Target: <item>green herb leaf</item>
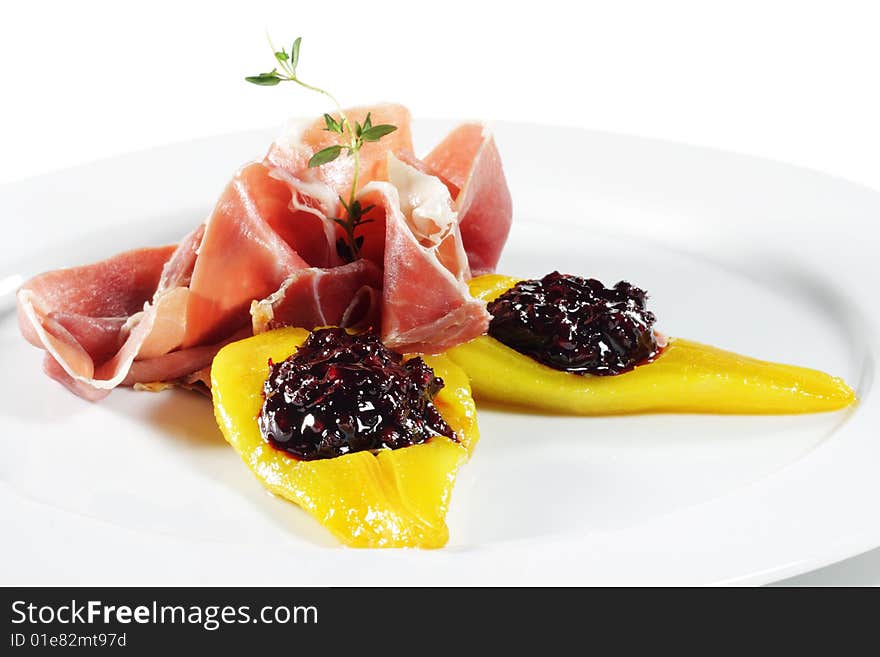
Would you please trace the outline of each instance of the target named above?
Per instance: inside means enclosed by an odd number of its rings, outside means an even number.
[[[323,116],[326,126],[325,130],[328,131],[337,133],[342,135],[343,131],[341,124],[337,121],[330,115],[325,113]]]
[[[313,168],[332,162],[344,153],[355,158],[355,168],[350,191],[348,195],[349,203],[340,195],[339,199],[345,211],[345,218],[332,218],[341,227],[347,236],[336,241],[337,252],[343,260],[352,261],[360,257],[360,248],[363,244],[363,237],[355,237],[356,227],[374,220],[364,218],[364,214],[370,211],[373,206],[363,206],[355,199],[359,172],[358,152],[366,142],[375,142],[398,128],[392,125],[373,126],[371,113],[367,113],[363,123],[351,122],[345,115],[333,95],[324,90],[301,81],[297,76],[302,37],[298,37],[293,42],[289,53],[283,48],[279,51],[272,50],[278,67],[269,72],[247,77],[245,81],[262,86],[274,86],[284,81],[293,81],[306,88],[328,97],[337,107],[339,119],[329,114],[322,114],[326,131],[337,134],[339,143],[328,146],[313,154],[308,162],[308,167]]]
[[[336,241],[336,249],[337,253],[341,259],[347,262],[354,262],[355,257],[345,238],[341,237]]]
[[[308,167],[312,168],[320,166],[335,160],[339,156],[342,149],[342,145],[333,145],[320,150],[311,157],[308,163]]]
[[[295,39],[291,48],[290,61],[291,67],[295,74],[298,63],[302,36]]]
[[[245,80],[256,85],[267,86],[273,86],[279,84],[281,80],[275,69],[272,72],[262,73],[256,76],[249,76],[245,78]]]
[[[378,141],[383,137],[397,129],[396,126],[388,124],[383,124],[381,125],[373,126],[363,132],[359,137],[365,142],[374,142]]]

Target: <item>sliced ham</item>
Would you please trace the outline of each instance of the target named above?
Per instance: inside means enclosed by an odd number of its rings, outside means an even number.
[[[323,118],[311,121],[294,121],[288,124],[284,132],[271,146],[264,162],[274,175],[288,183],[293,193],[295,208],[318,213],[325,217],[339,216],[339,197],[348,198],[354,173],[354,159],[344,153],[334,161],[319,167],[309,168],[308,163],[311,157],[320,150],[339,143],[339,134],[328,132]],[[344,111],[349,121],[363,124],[369,112],[372,125],[388,124],[395,125],[397,129],[379,141],[364,144],[359,153],[360,166],[359,187],[373,180],[385,179],[386,153],[391,152],[403,160],[414,159],[410,125],[411,121],[409,112],[405,107],[395,104],[380,104],[372,106],[352,108]],[[339,121],[339,115],[332,116]]]
[[[288,211],[283,195],[286,191],[285,186],[269,176],[266,168],[259,163],[249,165],[240,170],[225,189],[207,223],[192,276],[183,347],[214,343],[247,325],[250,321],[249,310],[252,301],[271,295],[293,271],[310,266],[273,227],[282,223]]]
[[[329,267],[339,265],[343,262],[337,253],[336,242],[342,234],[342,229],[333,219],[337,214],[326,214],[310,205],[297,190],[300,185],[298,179],[287,171],[279,168],[265,168],[267,174],[279,184],[283,184],[286,188],[279,198],[286,199],[288,212],[272,213],[274,218],[270,224],[291,247],[313,267]]]
[[[132,362],[145,342],[151,338],[153,342],[174,342],[180,331],[174,321],[165,323],[163,313],[167,307],[163,293],[152,303],[165,265],[177,249],[173,246],[130,251],[92,265],[52,271],[33,278],[20,289],[17,296],[19,325],[24,336],[31,343],[48,351],[43,370],[76,393],[90,399],[100,399],[124,379]],[[132,330],[128,320],[136,314],[142,318]],[[170,339],[159,335],[167,329],[172,333]]]
[[[512,201],[503,171],[500,156],[491,134],[485,127],[479,124],[464,124],[453,131],[424,158],[423,163],[425,170],[439,177],[446,183],[455,199],[455,208],[458,213],[462,237],[472,273],[478,275],[493,272],[496,267],[512,223]]]
[[[176,287],[189,287],[196,260],[205,229],[205,224],[203,223],[182,239],[171,256],[164,265],[158,287],[157,292]]]
[[[449,192],[438,179],[402,162],[388,154],[388,182],[375,181],[364,187],[359,199],[366,204],[372,204],[384,211],[384,266],[381,334],[383,342],[400,351],[436,353],[484,333],[490,319],[484,304],[469,295],[467,284],[470,274]]]
[[[121,385],[150,384],[161,384],[166,382],[192,384],[197,382],[209,386],[211,362],[218,351],[224,346],[232,341],[251,336],[250,329],[244,329],[217,343],[175,351],[152,357],[135,360]]]
[[[367,260],[361,259],[346,265],[330,269],[312,268],[301,269],[293,273],[273,295],[251,304],[252,325],[254,334],[285,326],[293,326],[311,329],[316,327],[332,325],[355,328],[378,327],[380,291],[382,283],[382,271],[378,266]]]
[[[189,234],[176,246],[127,252],[92,265],[46,273],[27,282],[18,293],[19,322],[26,339],[47,351],[44,370],[77,394],[90,400],[100,399],[118,385],[189,380],[209,366],[215,352],[234,335],[241,337],[250,333],[250,301],[272,294],[292,272],[310,266],[287,242],[299,238],[289,225],[301,218],[289,209],[290,189],[270,176],[260,163],[243,168],[228,185],[208,221]],[[313,223],[311,214],[304,219]]]
[[[385,343],[399,351],[435,353],[484,333],[490,320],[483,303],[469,296],[467,285],[472,273],[494,269],[510,225],[510,200],[494,141],[479,125],[459,127],[422,162],[413,154],[408,111],[397,104],[347,109],[349,120],[363,122],[369,112],[373,126],[388,122],[399,128],[376,143],[366,143],[360,153],[361,171],[358,200],[369,209],[356,235],[362,240],[360,260],[345,264],[336,247],[344,233],[333,219],[341,214],[339,195],[349,195],[354,163],[346,154],[327,165],[309,170],[308,159],[320,149],[337,142],[339,136],[325,131],[323,119],[296,124],[272,145],[263,161],[243,166],[223,191],[208,219],[174,246],[134,250],[91,265],[42,274],[27,282],[17,294],[19,323],[26,340],[45,350],[44,369],[49,375],[86,399],[99,399],[119,384],[157,390],[170,385],[205,387],[210,381],[210,364],[218,349],[230,341],[281,326],[293,325],[308,328],[325,325],[380,329]]]

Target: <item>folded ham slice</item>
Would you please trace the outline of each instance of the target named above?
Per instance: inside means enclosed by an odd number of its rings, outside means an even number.
[[[437,353],[484,333],[490,319],[484,304],[470,296],[467,285],[470,275],[457,220],[447,188],[436,178],[400,161],[388,153],[388,182],[374,181],[364,187],[359,198],[363,204],[372,204],[384,211],[384,266],[382,312],[382,341],[399,351]]]
[[[251,301],[271,295],[291,273],[310,266],[284,239],[274,227],[280,225],[289,212],[285,198],[286,186],[270,177],[266,168],[258,163],[243,167],[225,189],[208,220],[193,270],[186,316],[186,332],[183,345],[189,347],[215,342],[246,326],[250,322],[249,311]]]
[[[245,166],[226,187],[208,221],[190,233],[176,246],[133,250],[87,266],[48,272],[28,281],[18,292],[18,313],[22,334],[33,344],[46,350],[44,371],[77,394],[91,400],[101,399],[117,386],[177,382],[188,384],[208,381],[207,370],[215,354],[225,343],[251,334],[250,304],[257,299],[270,298],[280,307],[280,315],[309,328],[331,322],[378,324],[380,269],[369,262],[324,270],[312,267],[291,247],[308,234],[327,245],[322,229],[313,216],[290,210],[290,187],[272,177],[261,163]],[[293,283],[315,277],[314,272],[321,272],[320,282],[310,286]],[[320,248],[309,251],[321,264]]]
[[[462,238],[472,273],[476,275],[494,272],[509,232],[512,221],[512,201],[503,171],[500,156],[491,133],[481,124],[464,124],[454,130],[423,159],[424,170],[441,178],[447,185],[455,201],[455,208],[458,213]]]
[[[471,123],[457,127],[422,160],[415,157],[412,144],[409,111],[400,105],[383,104],[346,110],[349,120],[363,122],[369,112],[373,124],[388,123],[399,128],[379,142],[365,144],[361,151],[361,187],[370,181],[387,180],[386,155],[389,151],[397,158],[441,179],[448,187],[458,212],[463,243],[473,275],[488,273],[495,270],[512,223],[512,202],[498,151],[491,133],[484,125]],[[293,121],[271,147],[264,161],[274,176],[288,184],[292,192],[291,208],[326,218],[340,215],[339,196],[348,197],[353,173],[353,160],[344,155],[321,167],[308,169],[308,161],[314,153],[338,142],[338,136],[325,130],[323,118],[312,121]],[[333,225],[327,228],[328,238],[335,242]]]
[[[300,269],[287,278],[279,289],[268,298],[251,303],[252,326],[254,335],[283,326],[312,327],[337,325],[348,328],[378,328],[382,279],[382,270],[370,261],[362,259],[331,269],[311,268]]]
[[[157,291],[164,267],[177,249],[173,246],[129,251],[96,264],[48,272],[28,281],[17,294],[19,324],[24,337],[33,344],[46,350],[45,371],[79,395],[93,400],[102,398],[123,381],[131,365],[144,344],[173,343],[181,335],[177,323],[166,315],[174,310],[178,298],[169,290]],[[140,317],[133,327],[129,322],[133,316]]]
[[[210,363],[219,348],[230,341],[280,326],[293,325],[309,328],[333,324],[357,328],[377,328],[388,345],[402,351],[436,353],[484,333],[489,319],[483,303],[470,297],[466,284],[473,272],[494,269],[510,225],[510,200],[494,141],[480,126],[466,125],[456,130],[421,163],[413,154],[408,111],[396,104],[346,110],[351,121],[394,124],[397,130],[361,150],[360,202],[372,206],[357,234],[363,241],[360,260],[345,264],[336,247],[343,233],[334,220],[342,210],[338,196],[349,194],[354,160],[344,155],[327,165],[309,170],[308,159],[320,149],[337,142],[338,136],[324,130],[324,120],[297,123],[272,145],[263,161],[242,166],[224,190],[207,220],[174,246],[133,250],[91,265],[49,272],[31,279],[18,292],[18,318],[25,339],[46,351],[44,370],[85,399],[99,399],[119,384],[158,389],[171,384],[202,385],[209,381]]]
[[[307,121],[290,121],[283,134],[272,144],[263,163],[279,178],[288,183],[292,189],[295,207],[329,217],[339,216],[339,197],[348,198],[354,173],[354,163],[352,158],[344,154],[332,162],[316,168],[308,168],[308,162],[313,155],[324,148],[339,143],[339,135],[325,130],[324,118]],[[372,125],[388,124],[395,125],[397,129],[377,142],[365,143],[359,153],[360,167],[359,188],[372,180],[385,180],[386,153],[390,152],[405,160],[414,159],[409,112],[405,107],[395,104],[380,104],[375,106],[350,108],[344,111],[349,121],[363,124],[369,112]]]

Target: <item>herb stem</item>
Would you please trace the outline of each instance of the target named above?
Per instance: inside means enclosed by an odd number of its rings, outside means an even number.
[[[353,179],[349,197],[349,206],[355,201],[359,180],[360,167],[359,148],[355,132],[337,99],[330,92],[306,83],[301,80],[294,75],[288,75],[289,79],[302,87],[323,95],[330,99],[336,107],[337,112],[340,118],[340,123],[345,131],[347,131],[349,143],[346,147],[349,152],[354,158]],[[350,231],[350,236],[353,244],[353,231]]]
[[[244,78],[249,82],[263,86],[274,86],[283,81],[291,81],[304,88],[324,96],[334,104],[339,117],[338,121],[328,114],[324,115],[326,130],[340,135],[340,142],[324,148],[313,154],[308,163],[309,167],[321,166],[335,160],[343,151],[353,158],[353,175],[347,203],[340,194],[339,200],[345,211],[346,219],[338,218],[332,219],[345,230],[348,241],[347,245],[342,238],[337,244],[337,252],[344,258],[352,261],[360,258],[360,247],[364,238],[356,238],[355,233],[358,226],[373,221],[363,217],[373,206],[364,207],[356,199],[360,178],[360,161],[359,150],[367,142],[376,142],[397,128],[391,124],[373,125],[369,111],[363,124],[356,121],[353,125],[343,111],[340,103],[330,92],[305,82],[297,77],[301,37],[294,41],[289,53],[284,49],[276,50],[267,31],[266,37],[277,64],[271,71]]]
[[[359,148],[354,148],[352,151],[354,159],[354,171],[349,203],[350,207],[354,203],[357,191],[359,179],[360,160],[359,159]]]
[[[315,86],[306,83],[298,78],[289,60],[280,62],[287,75],[287,79],[294,82],[302,87],[323,95],[331,100],[335,106],[342,122],[347,125],[348,121],[338,100],[330,92]],[[266,37],[274,57],[276,49],[267,30]]]
[[[295,76],[290,76],[290,80],[309,90],[319,93],[329,98],[336,107],[337,111],[340,116],[341,121],[348,123],[346,116],[343,112],[340,104],[336,98],[329,92],[320,88],[311,85],[304,82]]]

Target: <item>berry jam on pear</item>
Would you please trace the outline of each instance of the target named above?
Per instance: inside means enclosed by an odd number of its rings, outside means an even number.
[[[406,364],[417,358],[403,359],[403,374],[417,389],[429,392],[438,385],[433,379],[442,379],[443,384],[429,401],[456,439],[440,434],[415,444],[392,449],[363,449],[328,458],[303,459],[268,442],[258,422],[264,405],[264,387],[273,370],[269,362],[281,364],[304,348],[312,333],[302,328],[280,328],[224,346],[213,360],[211,375],[215,416],[222,433],[267,490],[302,507],[347,546],[439,548],[449,540],[445,518],[458,468],[466,461],[479,439],[476,412],[466,374],[444,355],[423,356],[424,366],[413,367],[407,376]],[[420,410],[429,404],[424,396],[412,395],[408,417],[422,418]],[[318,348],[306,359],[316,365],[322,353],[337,355],[337,348],[318,340]],[[385,426],[395,430],[406,420],[398,417]],[[382,430],[374,435],[385,441],[391,439]],[[444,427],[434,419],[430,423],[435,430]],[[356,342],[372,353],[379,349]],[[349,350],[343,348],[338,354],[340,361]],[[400,365],[395,354],[387,360]],[[323,399],[329,404],[334,397],[332,393]],[[371,416],[365,413],[360,420],[368,422]],[[325,332],[323,340],[333,342]]]
[[[597,280],[553,272],[540,279],[520,281],[487,304],[492,317],[488,333],[502,343],[554,369],[580,374],[615,375],[629,370],[639,363],[648,361],[660,351],[652,329],[656,316],[646,308],[647,293],[623,280],[610,289]]]
[[[262,434],[273,446],[303,460],[331,458],[363,450],[396,449],[421,443],[434,436],[443,436],[455,440],[455,435],[431,401],[445,384],[419,356],[404,362],[402,355],[385,347],[374,333],[351,334],[340,328],[326,328],[313,331],[297,351],[282,362],[270,364],[270,373],[263,386],[264,401],[258,420]]]
[[[764,361],[680,338],[671,338],[657,351],[655,333],[647,340],[654,318],[643,309],[643,296],[632,288],[597,290],[596,296],[620,294],[620,300],[586,305],[586,319],[572,320],[569,324],[588,327],[584,344],[574,343],[574,349],[557,349],[561,329],[569,329],[563,312],[563,322],[528,322],[529,318],[556,317],[554,308],[528,307],[526,296],[515,292],[512,299],[522,307],[491,303],[518,286],[528,291],[528,299],[542,304],[551,300],[542,281],[549,278],[553,287],[562,279],[556,274],[522,285],[517,279],[495,274],[474,277],[470,283],[471,294],[490,303],[489,307],[499,309],[507,335],[494,338],[494,331],[451,349],[444,354],[466,371],[476,400],[544,412],[575,415],[606,415],[646,413],[780,414],[824,412],[846,408],[857,400],[854,391],[841,379],[813,369]],[[569,351],[587,355],[580,364],[587,363],[596,371],[568,371],[559,367],[560,355]],[[527,343],[532,350],[548,343],[552,349],[533,356],[522,346]],[[610,311],[607,319],[589,319],[594,308]],[[615,322],[617,314],[625,315],[629,324],[622,327]],[[523,329],[518,335],[512,330],[524,316]],[[557,288],[552,294],[565,296],[566,292]],[[565,300],[566,307],[578,307]]]

